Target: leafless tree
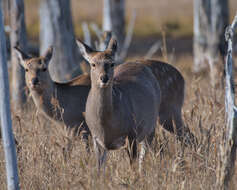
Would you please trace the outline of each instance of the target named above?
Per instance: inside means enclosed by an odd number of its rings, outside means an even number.
[[[118,53],[120,53],[122,47],[124,42],[125,36],[125,0],[104,0],[103,20],[103,31],[112,31],[118,42]]]
[[[50,65],[50,73],[52,77],[55,81],[66,81],[81,73],[80,65],[79,64],[82,60],[81,56],[76,45],[71,15],[70,4],[70,0],[67,1],[63,0],[42,0],[40,10],[40,36],[41,54],[51,45],[55,46],[54,47],[54,52],[51,64]]]
[[[7,64],[6,57],[6,43],[4,30],[3,19],[2,21],[1,3],[0,5],[0,59],[0,111],[1,131],[0,136],[0,138],[2,134],[4,149],[5,157],[7,181],[8,189],[14,190],[18,190],[19,189],[19,185],[17,167],[16,150],[14,144],[14,139],[12,131],[12,125],[10,107],[9,85],[8,76]]]
[[[193,43],[194,51],[194,64],[193,71],[197,72],[205,68],[206,68],[205,61],[209,64],[212,82],[214,82],[217,70],[216,66],[219,59],[220,54],[224,62],[224,57],[226,53],[226,43],[224,37],[225,28],[228,24],[229,13],[228,8],[228,0],[222,1],[224,0],[194,0],[194,45]]]
[[[17,46],[21,47],[23,49],[27,49],[27,39],[26,28],[24,18],[24,1],[22,0],[11,0],[10,3],[10,20],[11,30],[10,34],[11,48],[11,53],[12,75],[12,96],[13,106],[15,110],[21,109],[26,100],[25,89],[25,84],[24,71],[20,65],[17,57],[13,50],[14,47]]]
[[[220,160],[218,168],[217,177],[217,185],[220,189],[224,189],[226,190],[231,189],[230,186],[232,182],[232,178],[234,174],[235,163],[236,159],[237,141],[237,109],[235,103],[234,83],[233,64],[232,51],[233,53],[233,39],[234,33],[237,28],[237,13],[231,25],[227,28],[226,33],[226,39],[228,43],[228,48],[226,62],[225,66],[226,74],[226,83],[225,100],[226,112],[227,128],[225,138],[223,142],[220,147]]]

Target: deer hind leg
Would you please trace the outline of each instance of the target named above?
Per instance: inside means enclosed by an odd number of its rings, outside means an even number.
[[[147,140],[143,140],[140,144],[139,159],[139,173],[141,174],[142,169],[142,165],[146,152],[147,147],[147,143],[145,141]]]
[[[136,139],[129,137],[128,136],[128,141],[129,143],[127,148],[127,152],[129,156],[130,162],[130,164],[132,167],[137,157],[137,143]]]
[[[100,174],[100,171],[103,166],[103,172],[105,176],[105,170],[107,153],[106,149],[99,144],[95,138],[93,138],[94,149],[96,154],[97,162],[98,171],[99,173],[97,174]]]
[[[139,159],[139,172],[141,175],[142,168],[142,164],[144,160],[144,158],[146,155],[146,153],[149,147],[150,149],[152,142],[152,141],[155,135],[155,128],[154,131],[149,135],[141,142],[140,143]]]
[[[181,110],[177,110],[173,112],[173,117],[172,117],[174,121],[176,128],[178,138],[184,145],[185,146],[190,146],[195,148],[197,144],[197,139],[193,134],[188,127],[184,125],[181,114]]]
[[[175,110],[171,108],[172,109],[166,109],[168,108],[161,110],[159,121],[160,124],[163,128],[172,133],[175,133],[175,131],[177,135],[177,139],[185,146],[187,146],[187,145],[192,147],[194,144],[194,147],[197,143],[197,139],[196,138],[191,132],[188,127],[186,127],[183,123],[182,117],[181,114],[181,108]],[[175,129],[173,123],[173,121],[175,125]],[[165,110],[170,110],[168,111]]]

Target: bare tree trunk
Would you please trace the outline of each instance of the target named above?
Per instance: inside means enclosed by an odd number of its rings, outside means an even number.
[[[52,60],[49,66],[51,76],[52,76],[53,80],[60,82],[61,81],[66,81],[81,73],[80,64],[82,58],[78,50],[75,40],[72,21],[70,7],[70,0],[64,1],[66,0],[44,0],[41,4],[40,18],[41,24],[41,53],[44,53],[45,49],[50,45],[54,45],[54,51]]]
[[[103,20],[103,30],[106,31],[112,31],[118,42],[118,53],[119,55],[124,42],[125,36],[125,0],[104,0]]]
[[[224,38],[225,29],[228,24],[229,15],[228,8],[228,0],[222,1],[224,0],[194,0],[194,42],[193,46],[194,52],[194,62],[193,71],[197,72],[205,68],[206,68],[205,61],[208,61],[210,68],[211,72],[211,79],[215,78],[216,66],[219,59],[219,53],[223,58],[226,54],[226,49],[227,45]]]
[[[225,67],[226,71],[226,84],[225,101],[227,121],[227,125],[226,138],[221,147],[220,152],[220,162],[218,167],[217,178],[217,185],[220,189],[224,189],[226,190],[230,189],[231,183],[233,181],[232,179],[234,172],[236,158],[237,140],[237,109],[235,105],[235,94],[234,87],[233,60],[232,56],[233,48],[232,42],[233,44],[233,39],[234,33],[237,28],[237,13],[231,25],[231,26],[227,28],[226,33],[226,39],[228,42],[228,47],[226,63]]]
[[[5,155],[7,179],[7,185],[9,190],[15,190],[19,189],[19,183],[18,178],[16,152],[12,130],[11,114],[10,109],[9,87],[8,74],[6,58],[6,41],[5,37],[3,21],[2,19],[1,4],[0,5],[0,58],[0,109],[1,131],[2,135]]]
[[[47,5],[47,0],[41,0],[40,3],[39,15],[40,19],[40,35],[40,55],[42,55],[45,53],[49,46],[51,46],[53,43],[53,30],[51,21],[50,16],[50,11]]]
[[[10,9],[11,16],[10,19],[11,30],[10,34],[11,48],[11,52],[12,74],[12,97],[13,105],[15,110],[21,109],[26,100],[25,90],[25,86],[24,69],[20,66],[19,61],[13,49],[15,46],[19,46],[23,49],[27,49],[27,39],[26,28],[24,18],[24,4],[23,0],[11,0]]]

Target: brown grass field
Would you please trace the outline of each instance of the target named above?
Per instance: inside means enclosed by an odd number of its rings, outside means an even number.
[[[158,125],[152,147],[145,157],[142,174],[138,174],[136,168],[132,169],[129,164],[129,160],[125,150],[111,151],[108,156],[105,175],[102,173],[98,175],[94,152],[88,153],[80,137],[74,139],[67,129],[58,128],[38,114],[29,96],[27,107],[22,113],[12,113],[14,135],[19,142],[21,150],[18,156],[18,163],[20,187],[25,190],[43,190],[48,189],[52,190],[101,189],[151,189],[184,190],[215,189],[216,176],[219,171],[218,166],[220,159],[220,146],[225,128],[224,88],[221,84],[221,77],[219,77],[219,84],[214,89],[210,85],[210,80],[207,71],[197,74],[192,74],[192,58],[190,40],[185,41],[187,35],[189,39],[192,31],[192,1],[188,0],[173,1],[169,0],[165,1],[145,0],[146,4],[141,0],[128,0],[127,6],[128,16],[131,9],[134,5],[138,14],[137,18],[138,22],[135,29],[135,34],[145,36],[159,33],[161,26],[166,22],[180,23],[180,31],[171,35],[185,36],[175,43],[178,49],[179,45],[187,48],[177,55],[178,50],[168,54],[168,59],[171,64],[178,68],[185,78],[186,83],[185,100],[183,110],[183,116],[184,122],[196,136],[199,142],[197,150],[187,148],[183,150],[174,135],[168,133]],[[72,0],[73,16],[75,24],[85,19],[93,21],[95,17],[101,16],[102,0]],[[38,21],[37,10],[38,0],[26,0],[26,17],[28,30],[31,39],[37,39]],[[7,190],[6,181],[4,155],[2,144],[0,144],[0,190]],[[141,43],[135,44],[139,50],[130,55],[131,59],[141,57],[146,53],[143,47],[140,47]],[[236,0],[231,0],[231,14],[233,15],[237,7]],[[147,23],[156,29],[140,31]],[[172,39],[169,39],[169,48],[172,49]],[[156,37],[149,37],[153,41],[157,41]],[[165,60],[165,56],[154,58]],[[71,149],[67,150],[68,144],[72,145]],[[233,181],[237,181],[236,171]],[[144,12],[149,12],[149,15],[144,16]],[[234,190],[237,183],[230,188]],[[189,29],[185,29],[185,22]]]
[[[13,124],[15,136],[18,140],[21,147],[21,151],[18,155],[18,159],[20,182],[21,189],[118,189],[214,189],[218,170],[219,152],[219,146],[222,139],[222,133],[225,126],[224,117],[224,91],[220,84],[215,90],[210,87],[207,72],[196,75],[192,74],[190,67],[192,61],[192,57],[184,56],[175,61],[175,65],[182,73],[186,81],[186,93],[183,114],[184,122],[198,138],[199,142],[197,151],[189,148],[182,150],[179,142],[175,139],[174,135],[169,134],[159,126],[157,126],[156,136],[153,142],[153,149],[149,151],[145,159],[143,171],[140,177],[135,170],[130,168],[128,157],[125,150],[110,152],[108,158],[105,176],[97,174],[96,162],[95,157],[93,152],[87,153],[84,145],[79,137],[74,139],[66,129],[57,128],[37,114],[36,109],[32,106],[28,106],[27,110],[22,114],[13,114]],[[1,173],[0,178],[1,189],[6,189],[5,178],[5,167],[3,149],[1,144],[0,158],[1,156],[0,169]],[[66,148],[69,142],[72,146],[72,150],[66,153]],[[32,105],[30,98],[29,105]],[[181,156],[184,150],[184,157]]]

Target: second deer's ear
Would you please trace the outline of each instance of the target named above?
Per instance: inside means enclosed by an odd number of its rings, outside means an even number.
[[[47,65],[48,65],[52,57],[53,53],[53,46],[50,46],[47,50],[45,54],[44,55],[44,60]]]
[[[107,50],[111,51],[112,56],[115,56],[115,54],[117,50],[117,41],[112,37],[110,40],[109,44],[108,45]]]
[[[15,53],[16,53],[17,56],[20,61],[20,63],[25,69],[25,61],[30,58],[27,54],[22,51],[19,47],[15,47],[13,48]]]
[[[78,46],[81,53],[84,58],[85,59],[89,62],[90,62],[91,54],[93,51],[91,48],[81,41],[80,40],[76,40]]]

